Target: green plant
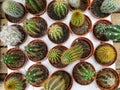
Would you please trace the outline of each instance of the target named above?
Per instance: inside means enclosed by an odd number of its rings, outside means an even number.
[[[58,40],[62,38],[63,34],[62,26],[61,28],[60,26],[55,24],[56,25],[52,25],[49,29],[49,32],[48,33],[51,38],[55,40]]]
[[[24,90],[24,86],[22,81],[14,77],[12,77],[8,79],[5,83],[5,90]]]
[[[80,6],[81,0],[68,0],[68,2],[71,6],[75,8],[79,8]]]
[[[116,89],[119,90],[120,90],[120,88]]]
[[[72,12],[72,16],[70,21],[72,25],[76,26],[77,27],[81,26],[84,22],[85,21],[85,17],[83,13],[79,10],[75,10]]]
[[[5,13],[9,15],[17,18],[21,17],[24,13],[24,10],[22,6],[17,2],[10,0],[5,0],[2,5],[2,8]]]
[[[54,11],[57,16],[62,17],[66,15],[67,13],[67,2],[66,4],[65,0],[55,0],[54,5]]]
[[[83,49],[81,45],[75,45],[65,51],[63,53],[61,57],[61,60],[63,64],[69,64],[77,60],[78,58],[79,60],[83,52]]]
[[[63,77],[59,75],[57,76],[51,76],[43,85],[44,88],[41,90],[66,90],[65,83],[65,81]]]
[[[112,13],[118,11],[120,8],[120,0],[104,0],[104,1],[101,6],[101,8],[100,8],[103,13]]]

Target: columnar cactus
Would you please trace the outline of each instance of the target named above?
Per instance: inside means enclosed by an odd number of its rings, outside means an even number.
[[[67,13],[67,2],[66,4],[65,0],[55,0],[54,5],[54,11],[57,16],[61,17],[66,15]]]
[[[10,78],[6,81],[4,85],[5,85],[5,90],[24,90],[24,85],[22,81],[15,77],[12,77]]]
[[[48,33],[51,38],[51,39],[58,40],[62,38],[63,34],[62,26],[61,28],[60,26],[55,24],[56,25],[52,25],[49,29]]]
[[[111,13],[115,12],[120,9],[120,0],[104,0],[104,1],[101,6],[101,8],[100,8],[103,13]]]
[[[10,0],[5,0],[2,5],[2,8],[5,13],[13,17],[19,18],[20,17],[24,14],[24,8],[17,2]]]
[[[83,49],[81,45],[76,45],[74,46],[73,46],[65,51],[63,53],[61,57],[61,60],[63,64],[69,64],[77,60],[78,58],[79,60],[83,52]]]
[[[79,8],[80,6],[81,0],[68,0],[68,2],[71,6],[75,8]]]
[[[75,10],[72,12],[72,16],[70,21],[72,25],[76,26],[77,27],[81,26],[84,22],[85,21],[85,17],[83,13],[79,10]]]

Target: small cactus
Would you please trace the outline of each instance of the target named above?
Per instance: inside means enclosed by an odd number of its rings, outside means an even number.
[[[73,46],[69,49],[65,50],[67,51],[64,51],[61,57],[61,60],[63,64],[69,64],[77,60],[78,58],[79,60],[83,52],[83,49],[81,45],[74,45],[76,46]]]
[[[22,81],[17,78],[13,77],[9,78],[5,83],[5,90],[24,90],[24,86]]]
[[[24,14],[24,8],[17,2],[10,0],[5,0],[2,5],[2,8],[5,13],[13,17],[19,18],[20,17]]]
[[[68,3],[73,7],[76,9],[80,7],[81,0],[68,0]]]
[[[62,27],[61,27],[58,25],[53,25],[49,28],[49,32],[48,33],[51,38],[51,39],[58,40],[62,38],[63,34],[63,32]]]
[[[67,3],[63,0],[55,0],[54,5],[54,11],[57,16],[62,17],[66,15],[67,13]]]
[[[100,8],[103,13],[112,13],[118,11],[120,8],[120,0],[104,0],[104,1],[101,6],[101,8]]]
[[[70,21],[72,25],[76,26],[77,27],[81,26],[84,22],[85,21],[85,17],[83,13],[79,10],[75,10],[72,12],[72,16]]]

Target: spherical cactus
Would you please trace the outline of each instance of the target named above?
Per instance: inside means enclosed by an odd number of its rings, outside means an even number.
[[[62,57],[61,55],[61,60],[63,64],[69,64],[77,60],[78,58],[79,60],[83,52],[83,49],[81,45],[76,45],[74,46],[73,46],[69,49],[63,52]]]
[[[5,13],[13,17],[19,18],[20,17],[24,14],[24,8],[17,2],[10,0],[5,0],[2,5],[2,8]]]
[[[72,12],[72,16],[70,21],[72,25],[76,26],[77,27],[81,26],[84,22],[85,21],[85,17],[83,13],[79,10],[75,10]]]
[[[112,13],[118,11],[120,8],[120,0],[104,0],[104,1],[101,6],[101,8],[100,8],[103,13]]]
[[[71,6],[75,8],[79,8],[80,6],[81,0],[68,0],[68,2]]]

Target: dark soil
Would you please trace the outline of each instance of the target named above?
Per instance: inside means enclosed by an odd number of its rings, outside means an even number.
[[[0,83],[3,82],[7,74],[8,73],[0,73]]]

